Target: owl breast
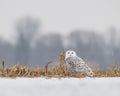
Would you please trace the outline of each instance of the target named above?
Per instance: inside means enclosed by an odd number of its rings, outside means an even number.
[[[74,73],[78,72],[76,70],[77,65],[76,62],[77,64],[76,60],[78,59],[72,57],[68,57],[65,61],[64,65],[67,70],[73,73]]]

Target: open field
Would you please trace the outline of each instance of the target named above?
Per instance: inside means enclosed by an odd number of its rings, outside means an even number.
[[[93,70],[95,74],[93,78],[88,77],[87,78],[85,74],[71,74],[65,70],[64,69],[62,65],[63,64],[64,56],[63,54],[60,54],[59,63],[55,66],[50,68],[49,65],[53,62],[48,62],[43,68],[39,67],[37,67],[33,69],[30,68],[30,66],[23,66],[20,64],[14,65],[10,67],[6,67],[5,64],[5,62],[3,61],[0,67],[0,87],[1,91],[0,92],[0,96],[7,96],[9,95],[14,96],[18,95],[16,96],[47,96],[45,95],[54,96],[97,96],[120,96],[120,91],[119,93],[120,85],[120,69],[118,66],[114,65],[110,68],[105,70],[104,71],[98,68],[93,68]]]
[[[56,64],[57,65],[51,68],[49,68],[49,64],[53,63],[51,62],[47,62],[49,63],[45,65],[44,68],[39,67],[33,68],[35,69],[31,69],[30,66],[23,66],[19,64],[18,65],[14,65],[10,67],[6,68],[8,67],[5,67],[5,65],[4,60],[2,63],[0,67],[0,77],[49,77],[47,78],[52,77],[58,77],[56,78],[65,77],[84,77],[87,75],[85,74],[71,74],[65,70],[64,69],[62,65],[63,65],[64,59],[64,51],[60,53],[59,62],[60,63]],[[93,68],[93,72],[95,73],[94,77],[120,77],[120,68],[114,64],[111,68],[104,70],[102,70],[98,68]]]
[[[54,78],[49,79],[41,78],[17,78],[13,79],[9,78],[0,78],[0,96],[49,96],[47,95],[52,96],[120,96],[120,79],[119,77],[109,78],[92,78],[86,77],[88,78],[60,78],[62,79]]]

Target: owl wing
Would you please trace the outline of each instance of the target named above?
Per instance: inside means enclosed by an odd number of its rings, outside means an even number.
[[[73,57],[67,57],[69,58],[65,59],[64,66],[64,68],[70,72],[74,73],[78,72],[76,70],[76,65],[75,61]]]
[[[85,73],[89,76],[92,77],[94,74],[92,70],[87,64],[84,60],[79,57],[76,57],[76,70],[77,72],[81,72]]]
[[[66,68],[70,71],[73,72],[81,73],[85,73],[89,76],[93,76],[93,74],[92,69],[88,66],[84,60],[79,57],[68,57],[65,61]]]

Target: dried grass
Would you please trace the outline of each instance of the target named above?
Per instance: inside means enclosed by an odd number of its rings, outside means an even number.
[[[22,66],[21,64],[19,65],[14,65],[10,67],[6,68],[8,67],[5,67],[5,62],[3,61],[0,67],[0,77],[14,77],[12,78],[19,77],[44,77],[48,78],[53,77],[59,78],[64,77],[74,77],[78,78],[82,77],[80,78],[87,76],[84,74],[71,74],[68,72],[63,68],[64,58],[65,57],[64,54],[64,50],[60,53],[59,60],[59,64],[58,64],[54,67],[53,68],[49,68],[49,64],[53,63],[51,61],[47,63],[44,67],[45,68],[38,67],[38,66],[32,70],[31,70],[30,66]],[[95,77],[120,77],[120,68],[117,66],[116,65],[114,62],[113,65],[111,68],[104,70],[102,70],[98,68],[94,68],[93,71],[95,74],[94,78]]]

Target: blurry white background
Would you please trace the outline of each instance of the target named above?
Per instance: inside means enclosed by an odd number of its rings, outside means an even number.
[[[75,29],[95,30],[96,31],[100,33],[104,33],[109,27],[113,26],[119,30],[120,30],[120,10],[119,12],[120,6],[120,1],[118,0],[0,0],[0,35],[6,37],[6,39],[11,39],[11,35],[15,34],[14,33],[14,25],[16,21],[17,20],[23,17],[27,16],[31,16],[37,18],[41,20],[43,24],[42,28],[44,33],[53,32],[58,32],[64,34],[66,34]]]

